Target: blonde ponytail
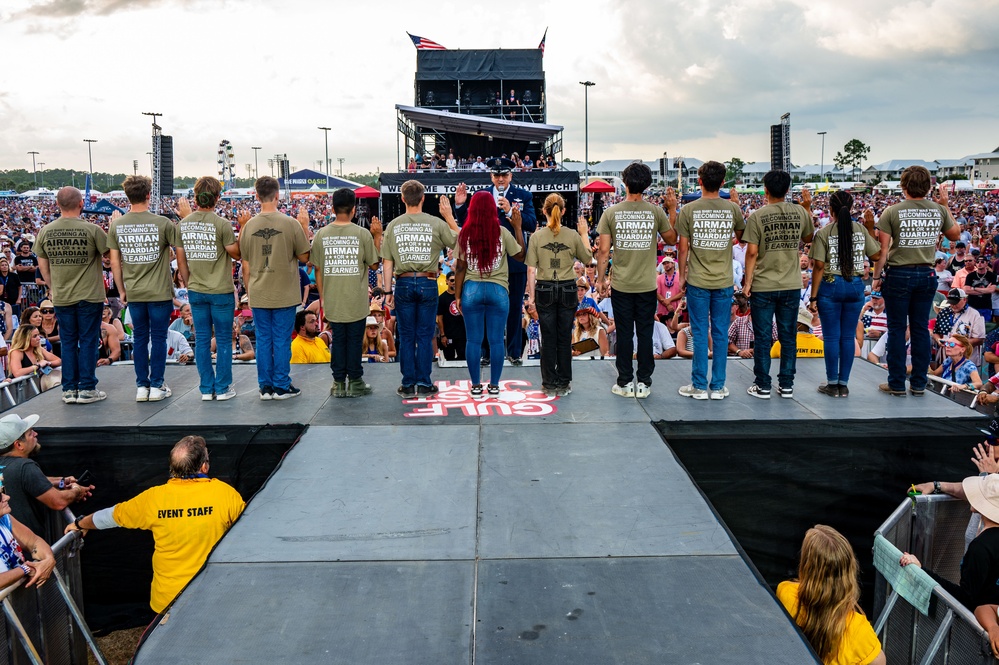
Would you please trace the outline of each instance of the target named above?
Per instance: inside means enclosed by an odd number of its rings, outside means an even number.
[[[565,201],[559,194],[553,193],[546,198],[543,205],[543,209],[544,213],[548,219],[547,227],[552,231],[553,235],[557,236],[561,228],[561,220],[565,210]]]

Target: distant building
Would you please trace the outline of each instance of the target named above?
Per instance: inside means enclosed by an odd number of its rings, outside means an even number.
[[[992,181],[999,180],[999,146],[992,152],[972,155],[967,158],[973,160],[973,179],[978,180]]]
[[[860,175],[860,180],[866,183],[871,183],[884,180],[900,180],[902,172],[907,168],[911,166],[923,166],[929,171],[931,175],[936,175],[938,170],[938,163],[934,161],[916,160],[894,159],[874,165],[872,165],[861,171],[858,171]],[[852,169],[847,169],[848,173],[852,173]]]

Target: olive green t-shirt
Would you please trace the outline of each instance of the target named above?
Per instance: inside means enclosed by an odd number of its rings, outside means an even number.
[[[310,259],[322,281],[322,291],[321,295],[325,320],[336,323],[352,323],[363,319],[369,314],[368,287],[368,268],[379,261],[371,232],[354,224],[342,225],[331,224],[317,231],[313,240]]]
[[[663,209],[645,201],[625,201],[609,207],[604,211],[598,223],[598,234],[610,235],[613,248],[613,273],[612,286],[614,290],[629,293],[643,293],[656,290],[657,235],[670,231],[670,223],[667,215]]]
[[[686,282],[702,289],[716,289],[732,287],[734,283],[732,245],[733,232],[744,229],[746,225],[741,209],[731,201],[719,198],[702,198],[685,205],[680,210],[677,222],[677,233],[689,240],[688,262],[686,270]]]
[[[886,265],[893,266],[924,264],[933,264],[936,245],[940,233],[948,230],[954,226],[954,221],[944,207],[932,201],[922,199],[909,200],[890,206],[884,210],[877,224],[878,229],[889,234],[893,240]]]
[[[454,248],[458,235],[441,219],[425,213],[411,214],[407,213],[394,218],[385,230],[381,248],[381,259],[393,261],[393,271],[396,275],[407,272],[437,272],[439,268],[439,258],[443,248]]]
[[[592,251],[576,230],[562,227],[557,237],[546,225],[532,235],[528,248],[525,264],[537,269],[537,280],[548,281],[559,281],[574,280],[576,276],[573,269],[574,261],[578,260],[587,266],[592,260]]]
[[[123,279],[125,283],[127,300],[135,302],[157,302],[171,300],[173,296],[170,247],[183,247],[178,227],[166,218],[147,211],[128,213],[111,223],[108,235],[108,247],[121,253]]]
[[[179,226],[190,275],[188,288],[199,293],[210,294],[225,294],[234,292],[232,274],[232,260],[224,248],[237,242],[230,222],[209,211],[196,211],[181,220]]]
[[[815,233],[809,254],[810,258],[820,261],[824,263],[824,273],[832,275],[842,275],[839,257],[839,237],[837,227],[837,222],[833,221]],[[857,276],[862,274],[865,256],[873,256],[880,248],[879,242],[875,241],[863,226],[853,221],[852,225],[853,275]]]
[[[107,251],[107,235],[98,225],[77,218],[61,217],[42,227],[33,246],[34,253],[40,258],[48,260],[53,303],[57,306],[70,306],[82,302],[98,303],[104,301],[106,296],[102,274],[101,256]]]
[[[507,255],[512,256],[520,252],[520,247],[515,238],[506,228],[500,226],[500,234],[498,251],[491,267],[482,269],[484,274],[480,274],[478,261],[473,257],[469,256],[463,247],[459,245],[458,250],[458,259],[465,261],[467,265],[464,281],[490,282],[498,284],[509,291],[509,269]]]
[[[301,225],[297,220],[278,212],[259,213],[251,218],[241,230],[239,240],[241,256],[249,265],[249,275],[244,275],[247,287],[251,308],[279,309],[301,304],[302,295],[297,256],[309,253],[310,244]]]
[[[753,275],[752,292],[766,292],[801,289],[801,280],[799,250],[801,241],[813,234],[814,228],[809,212],[802,206],[787,202],[780,202],[766,205],[753,212],[750,216],[742,239],[749,244],[758,245],[758,256]]]

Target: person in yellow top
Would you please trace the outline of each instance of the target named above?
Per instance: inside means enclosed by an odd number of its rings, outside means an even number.
[[[812,314],[805,307],[799,307],[797,322],[796,345],[796,358],[820,358],[824,357],[824,341],[810,331],[813,320]],[[771,358],[779,358],[781,346],[779,341],[773,344],[770,354]]]
[[[296,337],[291,343],[291,364],[315,364],[322,363],[329,364],[331,360],[331,353],[326,343],[319,335],[320,331],[318,316],[312,312],[303,310],[296,313],[295,324]]]
[[[239,493],[225,482],[208,477],[209,454],[205,440],[199,436],[185,436],[173,448],[170,455],[170,478],[165,484],[152,487],[130,500],[77,519],[66,527],[66,531],[101,529],[120,527],[152,531],[155,545],[152,561],[153,575],[150,599],[151,610],[159,613],[166,609],[177,595],[203,566],[210,551],[242,513],[245,503]]]
[[[780,582],[776,595],[825,665],[885,665],[886,657],[871,624],[860,609],[859,566],[851,545],[838,531],[826,525],[817,525],[807,531],[803,542],[798,572],[798,580]]]

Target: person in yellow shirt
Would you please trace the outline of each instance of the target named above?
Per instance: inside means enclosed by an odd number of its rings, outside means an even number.
[[[872,626],[860,608],[859,566],[851,545],[838,531],[826,525],[817,525],[807,531],[802,546],[797,580],[780,582],[776,595],[825,665],[885,665],[886,657]]]
[[[806,309],[802,307],[799,311],[796,338],[796,358],[822,358],[824,354],[824,343],[822,339],[811,332],[811,325],[813,321],[812,314]],[[780,344],[778,340],[771,348],[771,358],[780,358]]]
[[[153,577],[149,604],[156,613],[162,612],[202,567],[212,549],[242,513],[245,503],[239,493],[225,482],[208,477],[209,455],[205,439],[199,436],[185,436],[172,448],[170,456],[170,478],[165,484],[152,487],[130,500],[77,519],[66,527],[66,533],[76,530],[86,531],[119,527],[152,531],[154,539],[154,552],[152,558]]]
[[[329,364],[331,360],[330,351],[324,339],[319,336],[320,330],[318,316],[313,312],[305,310],[297,312],[295,320],[295,328],[297,335],[291,343],[291,364],[311,364],[322,363]]]

